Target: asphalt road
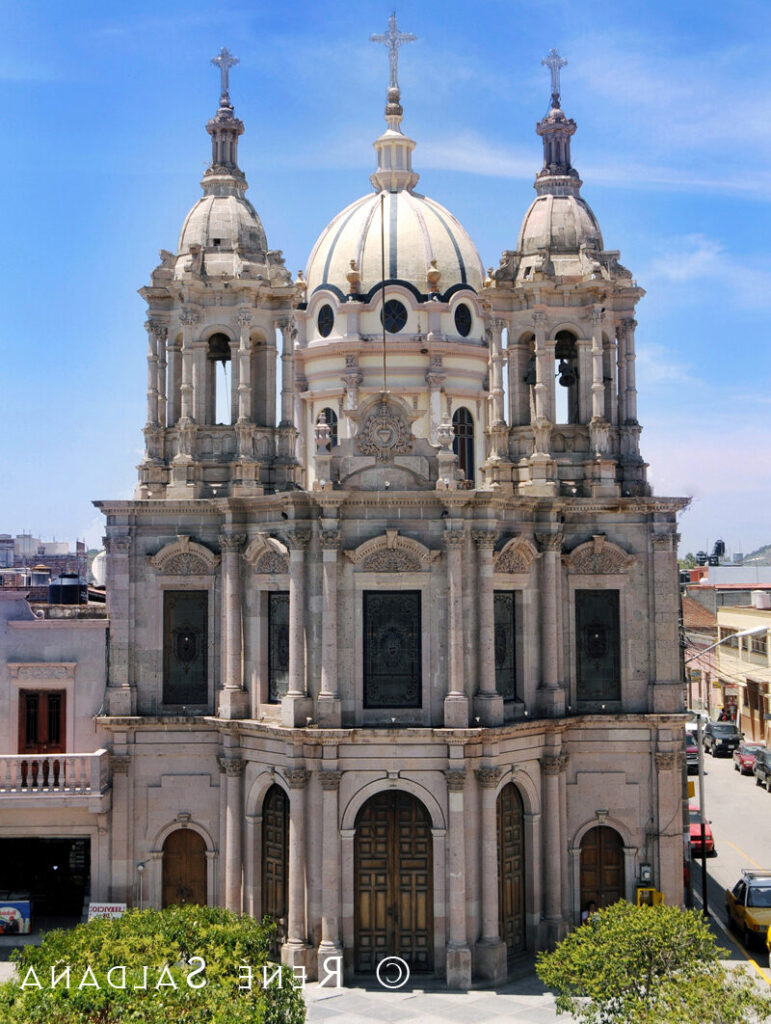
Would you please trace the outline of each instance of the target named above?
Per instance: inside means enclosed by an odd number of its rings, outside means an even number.
[[[771,985],[768,954],[760,944],[747,950],[729,928],[725,908],[725,889],[733,887],[744,868],[771,868],[771,794],[755,784],[754,776],[743,776],[734,770],[732,758],[714,758],[704,755],[706,817],[711,821],[717,857],[707,858],[708,908],[718,926],[720,944],[731,949],[732,958],[745,958],[753,962]],[[692,861],[693,892],[696,898],[694,904],[699,907],[702,888],[700,862]],[[698,804],[698,776],[690,775],[696,783],[696,797],[690,802]]]

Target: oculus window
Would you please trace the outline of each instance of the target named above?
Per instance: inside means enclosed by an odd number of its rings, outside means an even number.
[[[333,329],[335,319],[333,310],[329,304],[325,304],[320,309],[317,316],[317,326],[319,334],[323,337],[328,337]]]
[[[404,305],[399,301],[395,299],[390,299],[385,302],[383,310],[381,312],[381,323],[384,323],[385,329],[390,333],[397,333],[403,329],[407,322],[408,314]]]
[[[472,326],[472,317],[471,312],[468,306],[461,303],[456,308],[454,314],[455,325],[459,335],[463,337],[468,337]]]

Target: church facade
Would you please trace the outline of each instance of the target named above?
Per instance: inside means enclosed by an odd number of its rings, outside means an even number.
[[[342,956],[347,975],[369,974],[389,955],[459,988],[477,978],[501,981],[517,955],[552,944],[575,924],[589,899],[603,905],[653,884],[673,904],[683,899],[682,685],[677,634],[676,515],[684,500],[652,496],[639,446],[635,377],[635,307],[643,292],[604,241],[570,158],[575,124],[560,108],[558,54],[545,59],[552,72],[552,109],[536,126],[545,152],[534,199],[497,270],[485,270],[471,238],[447,209],[416,190],[412,140],[404,132],[396,59],[403,36],[392,20],[384,37],[391,59],[385,130],[376,142],[372,191],[352,202],[325,228],[295,281],[267,240],[236,155],[243,127],[229,99],[230,54],[222,50],[220,107],[207,125],[213,156],[174,252],[163,252],[146,288],[148,368],[145,451],[134,501],[97,501],[106,518],[109,661],[97,735],[109,755],[111,804],[101,812],[101,897],[154,906],[196,901],[277,919],[282,961],[322,974],[325,958]]]

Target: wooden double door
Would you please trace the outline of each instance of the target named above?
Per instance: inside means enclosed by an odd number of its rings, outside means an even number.
[[[608,906],[624,897],[625,893],[625,880],[623,842],[621,837],[615,829],[607,826],[597,826],[590,829],[581,840],[580,867],[581,909],[585,909],[591,900],[600,908]]]
[[[262,820],[261,875],[262,915],[271,917],[276,924],[277,928],[271,947],[271,953],[277,959],[280,953],[280,947],[285,942],[287,934],[289,835],[289,798],[281,787],[274,783],[267,792],[263,803]]]
[[[207,865],[205,841],[201,835],[191,829],[178,829],[171,833],[164,842],[162,868],[162,907],[189,903],[203,905],[207,905]]]
[[[525,913],[525,844],[523,803],[519,792],[513,783],[508,783],[499,794],[497,800],[498,877],[499,891],[499,934],[506,947],[509,960],[526,949]]]
[[[391,789],[372,797],[361,809],[357,817],[354,848],[355,896],[355,941],[354,970],[359,973],[372,973],[382,959],[389,956],[399,956],[407,962],[412,972],[428,972],[434,969],[433,928],[432,839],[430,818],[423,805],[408,793]]]

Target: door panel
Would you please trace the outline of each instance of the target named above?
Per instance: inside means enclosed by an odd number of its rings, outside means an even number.
[[[433,928],[432,841],[430,821],[424,807],[409,794],[393,791],[379,794],[366,803],[357,816],[354,857],[355,865],[355,971],[365,973],[373,972],[383,957],[395,955],[405,959],[413,972],[433,970]]]
[[[615,829],[605,826],[598,826],[589,830],[584,836],[581,843],[581,908],[585,909],[589,901],[594,901],[598,907],[606,907],[624,897],[625,885],[625,877],[623,855],[623,843],[620,835]]]
[[[526,949],[525,928],[524,889],[525,882],[524,867],[524,815],[521,797],[514,784],[510,783],[503,788],[497,799],[499,895],[499,918],[500,936],[506,945],[508,958],[518,954]]]
[[[178,829],[170,834],[165,841],[163,850],[162,887],[162,907],[189,903],[207,905],[207,864],[204,838],[191,829]]]
[[[277,931],[272,947],[272,955],[278,956],[281,946],[286,939],[287,929],[289,800],[283,789],[277,785],[272,785],[263,801],[262,840],[262,914],[272,917],[277,922]]]

